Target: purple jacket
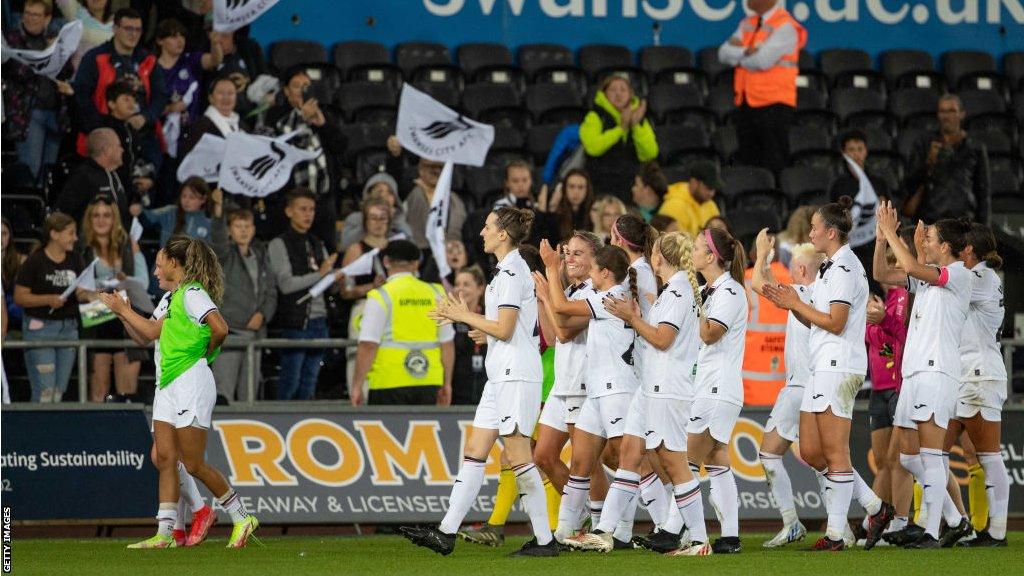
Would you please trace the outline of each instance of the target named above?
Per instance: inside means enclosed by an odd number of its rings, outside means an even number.
[[[907,333],[906,321],[909,310],[909,294],[904,287],[895,287],[886,292],[885,315],[879,324],[867,324],[865,338],[869,348],[868,353],[869,367],[873,391],[883,391],[893,389],[899,390],[902,384],[901,366]]]

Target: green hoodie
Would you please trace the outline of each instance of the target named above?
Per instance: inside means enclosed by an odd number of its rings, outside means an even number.
[[[600,157],[620,141],[625,142],[631,138],[635,147],[637,157],[640,162],[647,162],[657,158],[659,151],[654,131],[646,117],[638,124],[632,126],[627,134],[622,130],[620,113],[609,101],[603,91],[598,91],[593,103],[609,114],[616,121],[616,126],[605,131],[600,115],[595,111],[590,111],[585,117],[580,127],[579,133],[582,144],[587,154],[592,157]],[[635,95],[630,102],[630,109],[636,109],[641,101]]]

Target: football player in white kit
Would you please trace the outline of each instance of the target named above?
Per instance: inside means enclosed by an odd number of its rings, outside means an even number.
[[[690,467],[696,473],[703,464],[710,478],[710,500],[721,522],[721,535],[711,547],[714,553],[740,553],[741,547],[738,532],[738,490],[729,459],[729,444],[734,426],[743,404],[743,391],[741,371],[749,306],[743,282],[746,260],[744,247],[726,231],[716,228],[706,228],[696,237],[693,258],[695,269],[704,276],[706,283],[702,288],[703,311],[699,321],[699,335],[703,344],[700,349],[694,387],[696,394],[687,426]]]
[[[530,436],[535,428],[540,411],[541,385],[543,377],[540,355],[534,336],[537,319],[537,304],[531,272],[517,249],[528,236],[534,216],[533,211],[504,206],[490,212],[481,233],[485,251],[498,259],[496,272],[485,293],[485,315],[472,313],[459,296],[448,296],[430,315],[439,322],[462,322],[489,335],[485,364],[488,377],[464,451],[464,459],[453,487],[447,512],[439,527],[401,527],[400,531],[412,542],[444,555],[453,552],[457,532],[464,517],[476,500],[484,479],[485,464],[491,449],[500,435],[509,461],[513,468],[523,504],[532,524],[534,536],[514,556],[558,556],[558,551],[549,528],[545,493],[540,473],[533,461]]]
[[[883,202],[877,211],[878,228],[895,255],[901,269],[896,269],[885,262],[883,243],[875,243],[874,276],[882,284],[898,284],[904,277],[915,296],[902,365],[903,382],[895,414],[895,425],[901,429],[901,463],[924,488],[923,503],[928,512],[925,532],[918,541],[907,544],[907,548],[934,548],[950,546],[973,531],[970,521],[961,515],[946,489],[949,471],[948,456],[943,450],[950,420],[954,418],[961,375],[960,337],[967,327],[973,275],[959,258],[965,247],[970,224],[959,220],[941,220],[927,227],[919,220],[913,240],[924,263],[919,262],[904,245],[897,232],[898,214],[890,202]],[[949,527],[940,540],[939,527],[944,517]]]
[[[959,545],[970,547],[1006,547],[1006,523],[1009,495],[1009,482],[1000,447],[1001,423],[1001,409],[1007,398],[1007,376],[1000,347],[1001,332],[1004,316],[1003,285],[996,271],[1002,267],[1002,260],[996,250],[996,242],[992,231],[983,224],[973,222],[966,238],[966,247],[962,253],[964,264],[972,273],[971,298],[960,347],[961,361],[961,378],[955,418],[951,423],[945,446],[947,452],[961,430],[965,430],[974,444],[978,460],[985,472],[986,482],[991,488],[985,491],[990,516],[986,530],[979,530],[975,538],[963,541]]]
[[[606,444],[611,445],[616,458],[631,398],[639,383],[633,368],[634,330],[605,309],[602,299],[609,294],[618,297],[637,297],[626,289],[623,282],[631,271],[626,253],[616,246],[604,246],[597,251],[591,269],[592,286],[582,301],[566,299],[559,272],[560,256],[543,240],[540,251],[546,265],[546,275],[534,274],[538,290],[548,289],[548,305],[555,314],[571,317],[590,317],[586,345],[587,358],[584,379],[588,393],[577,418],[569,477],[562,495],[555,538],[562,544],[578,530],[589,491],[591,474],[604,474],[599,461]]]
[[[680,534],[684,526],[693,526],[691,533],[692,542],[685,547],[686,555],[706,555],[712,553],[704,529],[703,506],[698,481],[687,465],[685,428],[694,394],[693,383],[700,343],[697,325],[699,289],[692,265],[693,239],[688,235],[676,231],[658,239],[653,248],[651,262],[659,276],[668,280],[661,294],[645,317],[641,313],[639,303],[608,297],[604,305],[616,316],[632,326],[648,346],[641,373],[641,390],[633,397],[620,451],[620,461],[599,524],[593,532],[567,541],[571,547],[607,552],[613,549],[612,533],[623,514],[628,513],[630,502],[638,496],[642,460],[645,454],[655,453],[673,483],[673,494],[679,514],[673,515],[661,529],[648,537],[648,545],[664,540],[656,550],[666,552],[679,548]]]
[[[807,531],[797,516],[790,477],[783,463],[783,457],[799,436],[800,407],[804,390],[810,380],[809,329],[791,311],[787,319],[784,354],[787,378],[785,387],[780,391],[767,422],[759,453],[769,487],[783,519],[784,526],[773,538],[763,543],[764,547],[773,548],[804,539]],[[809,302],[811,297],[811,287],[824,256],[808,242],[793,247],[789,270],[796,291],[802,301]],[[761,295],[764,284],[777,284],[770,267],[775,239],[766,228],[761,230],[756,239],[756,256],[751,283],[754,291]]]
[[[828,518],[826,533],[811,548],[818,551],[839,551],[845,548],[844,534],[848,527],[847,513],[854,495],[870,515],[865,549],[872,548],[893,515],[893,508],[876,496],[851,465],[849,438],[855,397],[863,382],[867,369],[867,358],[864,340],[868,294],[868,285],[864,269],[848,244],[848,235],[853,225],[849,209],[853,200],[844,195],[839,202],[823,205],[812,215],[811,242],[818,251],[824,252],[827,259],[821,266],[812,288],[810,303],[802,300],[792,286],[763,285],[764,293],[779,307],[793,312],[798,319],[810,328],[808,338],[811,360],[811,377],[802,397],[799,433],[801,458],[820,473],[823,468],[825,501]]]

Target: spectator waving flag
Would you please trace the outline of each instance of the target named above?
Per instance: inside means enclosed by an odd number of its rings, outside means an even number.
[[[74,54],[77,49],[83,33],[83,21],[77,20],[66,24],[62,27],[55,41],[43,50],[12,49],[3,43],[3,60],[12,59],[28,67],[36,74],[50,78],[55,79],[70,57]]]
[[[396,135],[402,146],[419,156],[434,161],[483,166],[487,152],[494,140],[494,126],[468,119],[406,83],[402,89],[398,114]]]
[[[177,172],[177,178],[180,183],[192,176],[199,176],[208,182],[215,182],[219,180],[222,161],[226,151],[226,139],[210,134],[203,134],[200,140],[181,162]]]
[[[276,4],[280,0],[214,0],[214,30],[218,32],[231,32],[250,24]]]
[[[446,251],[446,232],[450,203],[452,176],[454,165],[449,159],[445,164],[439,177],[434,192],[429,213],[426,224],[425,236],[431,248],[440,276],[442,280],[451,273],[451,269],[447,262]]]
[[[294,166],[299,163],[311,160],[322,154],[322,150],[308,151],[291,145],[286,142],[296,133],[292,132],[276,138],[252,135],[240,131],[229,134],[226,139],[226,148],[219,174],[219,186],[225,191],[252,197],[263,197],[275,192],[287,184]]]

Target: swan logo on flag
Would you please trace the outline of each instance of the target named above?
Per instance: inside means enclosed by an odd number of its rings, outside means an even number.
[[[199,176],[208,182],[218,182],[220,173],[222,160],[225,154],[227,144],[224,138],[207,133],[202,136],[200,140],[181,162],[176,175],[179,182],[183,182],[190,177]]]
[[[483,166],[487,152],[494,140],[494,130],[493,126],[467,118],[406,83],[402,89],[399,107],[396,134],[402,146],[425,159],[441,162],[451,161],[458,164]]]
[[[35,74],[55,79],[76,50],[83,34],[83,23],[79,20],[63,25],[55,41],[43,50],[31,50],[10,48],[4,41],[3,46],[4,60],[10,58],[30,68]]]
[[[296,164],[314,159],[321,154],[322,150],[306,150],[289,144],[288,140],[295,136],[295,131],[276,138],[253,135],[242,132],[233,132],[227,136],[226,144],[218,180],[220,187],[226,191],[252,197],[264,197],[279,190],[286,185]]]
[[[280,148],[275,142],[271,142],[270,146],[272,154],[263,155],[253,160],[251,164],[244,169],[258,180],[262,178],[279,162],[285,158],[285,151]]]
[[[280,0],[214,0],[214,30],[220,32],[231,32],[247,25],[254,21],[276,4]]]

